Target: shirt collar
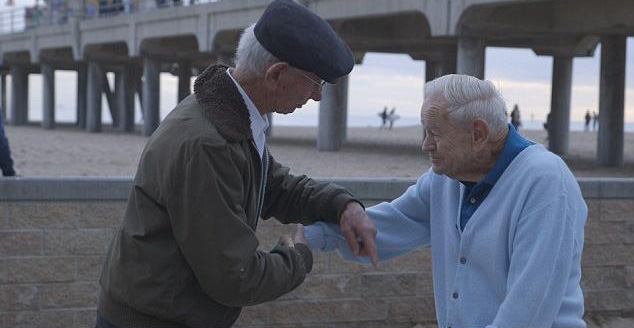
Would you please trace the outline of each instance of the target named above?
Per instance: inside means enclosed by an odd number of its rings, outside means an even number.
[[[228,68],[226,72],[229,76],[236,86],[242,97],[248,109],[251,123],[251,129],[253,134],[253,138],[257,141],[262,134],[263,136],[265,132],[269,125],[268,118],[264,115],[260,114],[260,113],[255,105],[248,95],[236,80],[232,77],[233,68]]]
[[[492,185],[494,185],[516,156],[523,150],[534,143],[520,135],[514,127],[510,124],[508,124],[508,135],[501,153],[499,154],[495,164],[485,177],[482,182]]]

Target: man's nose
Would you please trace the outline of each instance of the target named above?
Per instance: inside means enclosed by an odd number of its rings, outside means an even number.
[[[422,147],[421,147],[424,152],[429,151],[435,150],[435,145],[431,140],[431,139],[427,134],[423,139]]]

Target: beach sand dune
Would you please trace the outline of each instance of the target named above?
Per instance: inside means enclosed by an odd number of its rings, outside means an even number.
[[[279,162],[290,167],[293,173],[319,177],[416,177],[429,168],[429,160],[423,155],[420,147],[422,139],[422,127],[404,127],[381,131],[377,128],[349,128],[346,142],[339,152],[320,152],[315,149],[317,129],[313,127],[274,126],[273,137],[269,139],[269,149]],[[45,130],[35,126],[18,127],[6,126],[6,130],[10,143],[16,170],[22,176],[133,176],[147,138],[137,134],[122,134],[106,130],[102,133],[87,133],[74,127],[61,126],[54,130]],[[577,176],[634,177],[634,133],[625,133],[625,165],[617,168],[601,168],[596,164],[597,132],[570,132],[570,154],[565,160]],[[520,131],[530,139],[540,143],[544,142],[546,135],[544,131]]]

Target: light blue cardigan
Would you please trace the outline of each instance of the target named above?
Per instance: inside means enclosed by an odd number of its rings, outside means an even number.
[[[505,327],[552,327],[585,328],[583,295],[580,285],[582,252],[587,208],[575,178],[562,160],[539,145],[533,145],[523,150],[506,169],[489,194],[467,223],[463,232],[458,229],[460,203],[464,186],[459,182],[429,171],[421,176],[405,193],[390,203],[382,203],[366,210],[378,230],[377,243],[380,259],[385,260],[405,253],[425,245],[431,245],[434,288],[437,319],[440,327]],[[336,225],[320,223],[306,228],[306,236],[312,248],[324,251],[337,250],[344,259],[367,262],[367,258],[354,258]]]

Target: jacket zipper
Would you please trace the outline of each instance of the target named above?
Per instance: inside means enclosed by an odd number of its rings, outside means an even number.
[[[264,189],[268,174],[269,158],[268,153],[268,149],[265,145],[263,154],[260,165],[261,170],[259,188],[257,200],[256,205],[256,218],[255,227],[257,228],[263,205],[263,200],[265,192]],[[257,147],[254,141],[255,140],[251,140],[252,145],[254,146],[257,152]]]

